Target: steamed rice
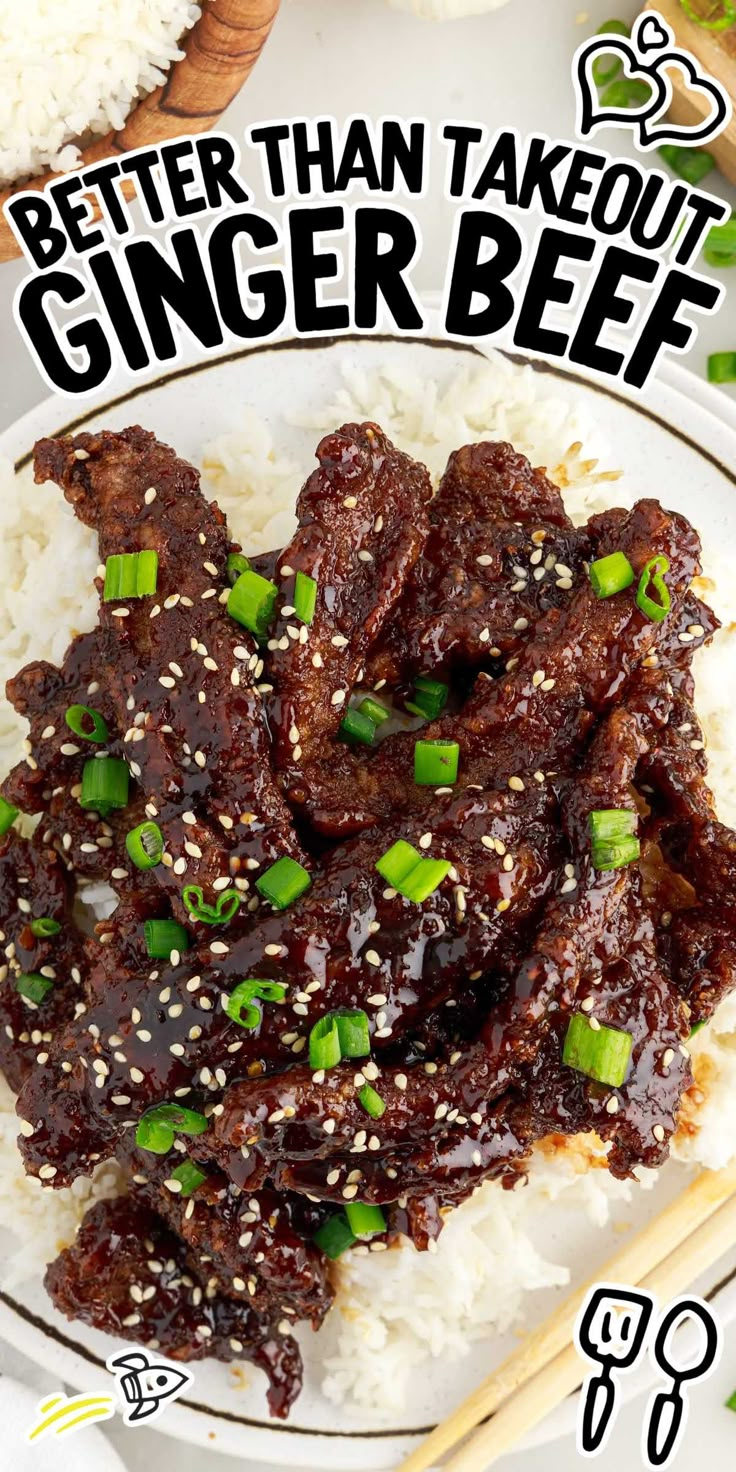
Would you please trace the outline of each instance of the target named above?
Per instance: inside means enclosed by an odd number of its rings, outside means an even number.
[[[538,1224],[553,1202],[587,1216],[593,1228],[603,1228],[615,1203],[629,1200],[638,1187],[616,1181],[602,1168],[601,1146],[588,1136],[555,1151],[542,1145],[534,1154],[527,1187],[509,1192],[490,1182],[450,1216],[433,1254],[418,1254],[412,1246],[386,1253],[359,1247],[340,1262],[337,1306],[320,1338],[326,1396],[388,1411],[403,1404],[410,1374],[431,1357],[459,1358],[476,1340],[505,1332],[522,1318],[528,1293],[568,1282],[569,1268],[539,1246]],[[632,504],[625,478],[612,469],[600,428],[532,371],[496,358],[458,373],[453,363],[440,385],[403,370],[368,374],[347,368],[333,402],[296,422],[312,432],[350,419],[375,418],[402,449],[422,459],[438,477],[452,448],[482,437],[508,439],[562,486],[569,513],[578,521],[611,504]],[[71,637],[95,624],[98,599],[91,582],[98,562],[93,538],[51,485],[29,489],[28,471],[16,481],[8,464],[0,465],[0,684],[32,656],[60,661]],[[268,427],[248,410],[237,428],[210,445],[202,455],[204,485],[226,511],[234,535],[252,552],[285,544],[294,528],[294,498],[310,466],[307,449],[303,464],[278,454]],[[39,1276],[45,1264],[70,1240],[90,1200],[120,1190],[120,1175],[115,1164],[100,1165],[92,1181],[79,1181],[69,1190],[42,1193],[38,1182],[24,1176],[15,1144],[17,1125],[10,1097],[0,1097],[0,1226],[13,1232],[19,1247],[2,1269],[4,1285]],[[736,996],[724,1002],[716,1018],[692,1042],[698,1093],[688,1103],[672,1153],[683,1162],[721,1168],[731,1159],[736,1131]],[[736,778],[728,697],[736,670],[736,592],[725,555],[705,547],[708,594],[725,625],[709,651],[698,657],[698,709],[707,733],[712,780],[723,819],[736,826]],[[11,765],[21,752],[25,726],[6,705],[0,709],[0,771]],[[651,1184],[652,1172],[641,1172],[642,1184]]]
[[[178,42],[200,15],[200,6],[189,0],[65,0],[64,5],[55,0],[0,0],[0,185],[36,175],[48,168],[61,171],[75,168],[80,159],[79,140],[121,129],[133,105],[164,82],[170,65],[183,55]]]

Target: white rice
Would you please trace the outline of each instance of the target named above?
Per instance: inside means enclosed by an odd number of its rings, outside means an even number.
[[[390,1253],[355,1250],[340,1265],[337,1307],[311,1354],[323,1356],[324,1392],[331,1399],[389,1411],[403,1404],[410,1375],[430,1357],[459,1358],[479,1339],[503,1333],[522,1318],[530,1292],[565,1284],[570,1276],[561,1254],[539,1248],[539,1220],[553,1201],[588,1216],[592,1230],[603,1227],[615,1202],[626,1201],[638,1187],[614,1181],[600,1165],[600,1146],[587,1136],[560,1150],[536,1150],[527,1187],[508,1192],[491,1182],[449,1217],[434,1254],[419,1254],[410,1245]],[[320,431],[349,419],[375,418],[400,445],[440,474],[452,448],[481,437],[508,439],[564,486],[567,509],[578,520],[605,506],[632,502],[625,478],[612,479],[601,429],[583,412],[552,392],[544,377],[496,358],[458,373],[453,363],[440,385],[398,369],[376,374],[347,369],[333,403],[297,422]],[[72,634],[94,626],[97,600],[90,583],[97,563],[94,540],[51,486],[29,489],[28,471],[16,481],[8,464],[0,467],[0,683],[32,656],[60,660]],[[249,410],[238,427],[202,452],[204,483],[228,514],[233,533],[253,552],[284,544],[292,532],[295,495],[311,465],[280,457],[268,428]],[[46,1192],[23,1175],[15,1144],[17,1119],[0,1097],[0,1225],[16,1235],[19,1247],[3,1269],[3,1282],[33,1279],[72,1236],[90,1199],[119,1189],[116,1166],[100,1166],[93,1182],[78,1182],[71,1191]],[[733,997],[693,1042],[693,1056],[702,1099],[689,1107],[673,1153],[687,1163],[722,1167],[730,1159],[736,1137],[736,1003]],[[698,661],[698,708],[706,729],[713,782],[723,819],[736,825],[736,785],[729,700],[736,673],[736,596],[725,555],[706,547],[706,571],[713,584],[707,594],[727,626]],[[0,707],[0,771],[18,758],[25,728],[8,707]]]
[[[122,127],[134,103],[163,83],[170,65],[183,55],[178,42],[200,15],[200,6],[189,0],[43,0],[0,0],[0,185],[31,177],[49,168],[62,171],[74,168],[79,160],[78,142]]]

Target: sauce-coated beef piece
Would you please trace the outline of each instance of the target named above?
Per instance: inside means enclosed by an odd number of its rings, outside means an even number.
[[[481,443],[455,452],[433,500],[427,472],[371,425],[347,425],[324,438],[297,506],[298,528],[287,549],[252,560],[271,613],[267,631],[236,622],[227,557],[233,546],[222,514],[201,495],[197,473],[141,429],[39,443],[36,476],[54,480],[99,540],[100,556],[156,550],[158,587],[141,598],[101,599],[99,628],[74,642],[60,671],[37,662],[11,681],[8,694],[31,728],[24,758],[3,785],[6,800],[41,818],[31,841],[11,831],[0,838],[0,919],[5,947],[0,1062],[16,1090],[25,1168],[49,1187],[63,1187],[112,1156],[124,1167],[129,1194],[89,1210],[75,1243],[48,1269],[47,1286],[61,1311],[179,1358],[250,1358],[270,1375],[272,1413],[285,1415],[301,1384],[301,1360],[289,1324],[322,1322],[334,1296],[320,1229],[353,1201],[380,1205],[387,1240],[408,1234],[423,1249],[442,1231],[443,1209],[459,1204],[485,1180],[522,1183],[534,1144],[557,1150],[567,1136],[593,1132],[617,1177],[664,1161],[690,1075],[688,1033],[736,983],[736,837],[716,819],[693,697],[692,655],[719,626],[697,595],[700,547],[691,525],[650,498],[572,526],[556,486],[506,444]],[[89,742],[70,734],[65,713],[75,703],[97,710],[108,734],[99,751],[129,764],[129,804],[100,814],[78,805]],[[635,845],[616,866],[602,867],[591,843],[590,814],[614,812]],[[388,703],[392,718],[371,744],[349,744],[342,721],[366,695]],[[457,745],[458,775],[424,785],[414,767],[417,740]],[[637,580],[656,556],[667,558],[667,617],[654,620],[637,602]],[[611,597],[596,596],[588,565],[615,552],[629,559],[635,582]],[[421,673],[449,685],[449,699],[434,720],[403,711]],[[125,838],[144,819],[160,825],[164,854],[151,869],[136,867]],[[90,880],[110,883],[118,904],[93,927],[80,911],[77,886]],[[279,857],[297,861],[298,894],[264,893],[264,873]],[[145,922],[174,919],[187,928],[165,955],[152,954]],[[14,986],[17,973],[52,976],[53,992],[30,1002]],[[406,871],[384,872],[397,843],[404,861],[433,880],[419,895]],[[328,1058],[315,1051],[314,1026],[328,1020],[343,1040]],[[61,917],[54,937],[34,936],[28,918]],[[567,1055],[573,1033],[597,1064]],[[232,894],[234,913],[217,914],[217,897]],[[194,916],[184,890],[203,889]]]
[[[591,551],[586,528],[575,529],[566,514],[559,489],[508,444],[487,442],[462,448],[452,455],[430,509],[430,530],[422,555],[409,577],[397,614],[369,656],[365,678],[366,686],[380,681],[399,686],[427,669],[439,675],[492,660],[505,660],[519,652],[529,628],[551,607],[561,606]]]
[[[173,1360],[192,1362],[212,1355],[226,1362],[248,1359],[263,1370],[269,1381],[268,1403],[272,1415],[285,1418],[301,1387],[301,1354],[287,1326],[263,1319],[246,1302],[238,1301],[219,1291],[219,1283],[208,1262],[199,1260],[151,1209],[130,1197],[96,1203],[87,1213],[75,1241],[46,1269],[45,1286],[56,1308],[70,1319],[78,1319],[104,1332],[163,1351]]]

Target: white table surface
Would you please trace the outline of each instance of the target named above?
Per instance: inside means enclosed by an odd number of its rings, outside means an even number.
[[[611,14],[631,20],[639,7],[628,0],[510,0],[507,8],[488,16],[437,25],[388,8],[382,0],[284,0],[275,30],[249,83],[223,119],[223,127],[237,136],[248,123],[273,118],[331,113],[341,120],[351,114],[425,116],[434,125],[448,117],[517,126],[523,133],[538,130],[559,137],[572,137],[574,107],[568,60],[577,43]],[[678,1472],[692,1472],[703,1463],[718,1472],[735,1464],[736,1417],[722,1406],[736,1384],[736,1333],[730,1332],[721,1368],[713,1379],[695,1391],[689,1430],[676,1464]],[[10,301],[25,267],[13,262],[0,267],[0,431],[48,393],[14,328]],[[149,1430],[128,1431],[114,1424],[107,1432],[131,1472],[221,1472],[226,1472],[229,1460],[175,1443]],[[414,205],[424,231],[424,252],[414,280],[420,290],[436,290],[444,270],[452,209],[435,193]],[[602,1472],[635,1472],[642,1464],[639,1451],[641,1404],[635,1403],[622,1412],[610,1449],[592,1464]],[[702,374],[708,352],[736,348],[736,279],[720,317],[705,323],[687,365]],[[544,1449],[508,1456],[501,1464],[512,1472],[571,1472],[582,1464],[569,1437]],[[627,147],[619,132],[603,142],[619,152]],[[24,1366],[14,1357],[8,1365],[22,1379]],[[736,203],[736,194],[712,183],[707,184]],[[249,1472],[246,1461],[234,1464]]]

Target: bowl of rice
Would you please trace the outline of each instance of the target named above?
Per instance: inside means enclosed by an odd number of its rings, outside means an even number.
[[[19,255],[21,250],[1,210],[16,191],[43,188],[56,174],[91,165],[111,156],[182,135],[211,129],[247,79],[269,35],[280,0],[158,0],[69,0],[63,7],[44,0],[30,0],[13,11],[13,25],[0,35],[0,261]]]

